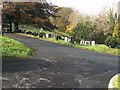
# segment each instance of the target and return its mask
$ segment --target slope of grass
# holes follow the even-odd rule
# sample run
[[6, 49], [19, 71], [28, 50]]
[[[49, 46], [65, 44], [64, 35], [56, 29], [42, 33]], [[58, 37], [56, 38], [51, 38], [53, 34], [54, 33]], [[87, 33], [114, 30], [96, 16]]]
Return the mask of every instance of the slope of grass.
[[20, 25], [20, 29], [23, 31], [28, 32], [28, 31], [33, 32], [42, 33], [51, 34], [56, 33], [56, 34], [68, 37], [69, 37], [71, 36], [67, 33], [62, 32], [57, 30], [55, 30], [52, 32], [49, 31], [44, 29], [36, 28], [32, 26], [24, 25]]
[[42, 29], [33, 27], [33, 26], [24, 25], [20, 25], [20, 28], [22, 31], [29, 32], [27, 31], [39, 33], [41, 33], [39, 32], [49, 34], [53, 33], [47, 30]]
[[75, 47], [76, 47], [89, 50], [95, 51], [108, 54], [116, 55], [120, 55], [119, 50], [120, 49], [115, 48], [111, 48], [103, 44], [96, 44], [95, 46], [91, 46], [79, 45], [76, 44]]
[[3, 59], [4, 58], [27, 58], [33, 54], [33, 50], [32, 49], [17, 41], [13, 39], [6, 37], [0, 36], [0, 46], [1, 44], [0, 50], [2, 54]]
[[114, 84], [114, 85], [116, 89], [116, 90], [120, 90], [120, 74], [118, 74], [115, 79]]
[[50, 41], [51, 42], [58, 43], [64, 45], [68, 45], [69, 46], [78, 48], [83, 49], [94, 51], [108, 54], [116, 55], [120, 55], [119, 49], [115, 48], [111, 48], [105, 45], [101, 44], [97, 44], [94, 46], [90, 46], [75, 44], [73, 44], [69, 42], [66, 42], [62, 40], [58, 41], [54, 38], [39, 38], [42, 40]]

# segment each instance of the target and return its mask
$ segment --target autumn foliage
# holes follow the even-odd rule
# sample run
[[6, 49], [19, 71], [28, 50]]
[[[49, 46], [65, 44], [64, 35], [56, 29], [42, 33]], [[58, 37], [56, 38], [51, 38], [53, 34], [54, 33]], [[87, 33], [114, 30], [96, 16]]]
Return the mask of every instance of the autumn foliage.
[[18, 31], [19, 29], [19, 24], [27, 24], [35, 26], [35, 27], [44, 28], [48, 30], [54, 29], [55, 27], [56, 26], [52, 25], [49, 19], [50, 16], [54, 16], [54, 12], [57, 11], [57, 7], [49, 4], [46, 2], [40, 2], [42, 3], [38, 2], [13, 2], [15, 3], [9, 2], [5, 2], [7, 3], [3, 3], [4, 8], [3, 9], [3, 22], [4, 20], [3, 24], [4, 24], [8, 23], [10, 26], [10, 30], [12, 33], [12, 23], [14, 23], [14, 31]]

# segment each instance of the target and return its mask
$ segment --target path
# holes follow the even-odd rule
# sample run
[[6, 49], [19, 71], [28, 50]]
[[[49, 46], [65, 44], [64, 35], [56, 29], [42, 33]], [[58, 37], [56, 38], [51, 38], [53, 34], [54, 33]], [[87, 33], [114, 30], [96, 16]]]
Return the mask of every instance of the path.
[[34, 56], [26, 60], [27, 59], [22, 60], [20, 59], [14, 60], [16, 59], [3, 59], [3, 77], [6, 79], [3, 79], [3, 87], [5, 88], [9, 87], [10, 88], [50, 88], [99, 88], [106, 88], [111, 77], [117, 73], [118, 73], [118, 56], [109, 55], [107, 54], [103, 54], [96, 52], [78, 49], [63, 45], [53, 43], [36, 39], [28, 37], [15, 34], [6, 34], [6, 35], [15, 39], [31, 47], [36, 50], [37, 50], [37, 54]]

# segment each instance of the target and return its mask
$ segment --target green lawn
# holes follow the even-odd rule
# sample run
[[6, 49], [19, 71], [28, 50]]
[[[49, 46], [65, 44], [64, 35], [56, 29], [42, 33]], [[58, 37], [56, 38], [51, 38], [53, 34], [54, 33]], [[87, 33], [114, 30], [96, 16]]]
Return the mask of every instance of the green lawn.
[[2, 57], [5, 58], [27, 58], [33, 54], [33, 50], [32, 49], [17, 41], [13, 39], [6, 37], [0, 36], [0, 46], [1, 44], [0, 50], [2, 53]]
[[97, 44], [94, 46], [88, 46], [76, 44], [73, 44], [69, 42], [66, 42], [62, 40], [58, 41], [54, 38], [42, 38], [36, 37], [32, 35], [24, 34], [20, 34], [23, 35], [35, 38], [39, 38], [41, 40], [50, 41], [51, 42], [58, 43], [64, 45], [68, 45], [69, 46], [78, 48], [83, 49], [94, 51], [108, 54], [116, 55], [120, 55], [119, 49], [120, 51], [120, 49], [115, 48], [111, 48], [105, 45], [101, 44]]
[[31, 32], [35, 32], [40, 33], [41, 32], [42, 33], [51, 34], [55, 33], [59, 35], [70, 37], [71, 36], [67, 33], [61, 32], [57, 30], [55, 30], [52, 32], [49, 31], [44, 29], [41, 30], [40, 28], [36, 28], [32, 26], [26, 25], [21, 25], [19, 26], [21, 30], [26, 32], [30, 31]]
[[97, 44], [94, 46], [84, 46], [86, 45], [83, 46], [79, 45], [75, 45], [75, 47], [82, 48], [82, 49], [86, 49], [99, 52], [109, 54], [116, 55], [120, 55], [119, 50], [120, 49], [115, 48], [111, 48], [103, 44]]
[[116, 90], [120, 90], [120, 74], [118, 74], [115, 78], [114, 85], [116, 89]]
[[53, 33], [47, 30], [42, 29], [42, 31], [40, 28], [36, 28], [32, 26], [26, 25], [21, 25], [19, 26], [21, 30], [26, 32], [31, 31], [29, 32], [34, 32], [41, 33], [39, 32], [49, 34]]

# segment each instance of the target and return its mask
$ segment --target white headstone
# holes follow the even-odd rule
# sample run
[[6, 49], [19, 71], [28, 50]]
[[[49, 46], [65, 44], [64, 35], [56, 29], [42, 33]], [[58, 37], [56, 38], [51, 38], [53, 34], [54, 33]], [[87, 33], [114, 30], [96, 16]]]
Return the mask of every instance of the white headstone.
[[80, 45], [84, 45], [85, 43], [84, 39], [83, 41], [82, 39], [80, 42]]
[[67, 36], [66, 38], [65, 36], [65, 42], [69, 41], [68, 40]]
[[75, 40], [74, 44], [78, 43], [76, 42]]
[[72, 39], [68, 38], [68, 42], [72, 41], [70, 40]]
[[95, 45], [95, 41], [91, 41], [91, 45], [94, 46]]
[[85, 41], [85, 45], [90, 45], [90, 41]]
[[44, 31], [42, 30], [44, 29], [40, 28], [40, 32]]
[[49, 34], [46, 34], [46, 38], [49, 38]]

